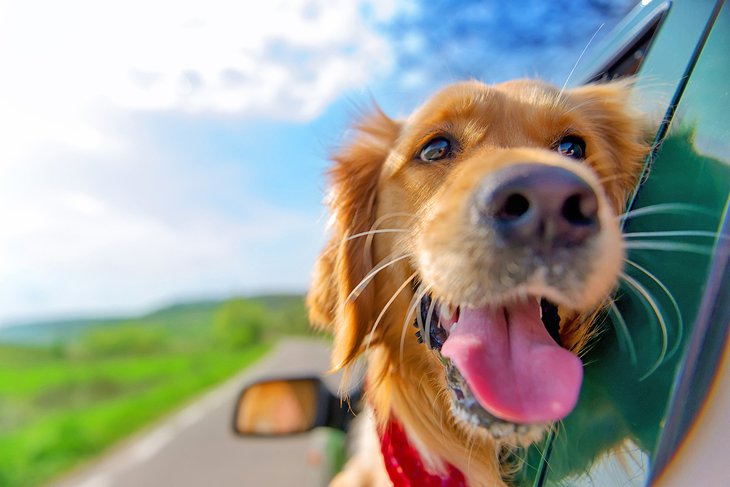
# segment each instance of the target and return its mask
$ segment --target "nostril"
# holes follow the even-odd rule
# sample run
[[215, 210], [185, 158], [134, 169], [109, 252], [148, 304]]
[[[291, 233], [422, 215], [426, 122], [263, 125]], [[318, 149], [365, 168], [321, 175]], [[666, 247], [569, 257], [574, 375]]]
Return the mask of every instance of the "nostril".
[[570, 196], [565, 200], [561, 209], [561, 216], [569, 223], [575, 225], [592, 225], [596, 221], [598, 206], [597, 200], [592, 193], [584, 194], [577, 193]]
[[471, 208], [472, 216], [481, 227], [493, 232], [501, 244], [512, 244], [530, 247], [542, 253], [554, 248], [578, 246], [600, 231], [599, 206], [599, 194], [595, 193], [591, 185], [576, 174], [566, 169], [546, 165], [525, 163], [510, 166], [485, 179], [475, 193]]
[[524, 215], [529, 210], [530, 206], [529, 200], [524, 195], [517, 193], [513, 193], [508, 196], [500, 209], [497, 213], [497, 217], [505, 221], [509, 221], [518, 219]]

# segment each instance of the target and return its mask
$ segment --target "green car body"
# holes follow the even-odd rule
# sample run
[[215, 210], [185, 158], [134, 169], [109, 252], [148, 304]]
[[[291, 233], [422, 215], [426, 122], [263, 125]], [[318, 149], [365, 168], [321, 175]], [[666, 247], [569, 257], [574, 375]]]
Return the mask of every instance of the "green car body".
[[518, 478], [520, 486], [583, 485], [609, 486], [651, 484], [668, 464], [702, 406], [724, 350], [730, 318], [730, 271], [728, 261], [730, 234], [728, 211], [730, 187], [730, 82], [730, 8], [721, 1], [642, 2], [613, 33], [586, 69], [583, 82], [635, 74], [634, 103], [652, 118], [655, 146], [624, 221], [628, 258], [615, 307], [607, 311], [605, 332], [585, 356], [585, 380], [578, 406], [539, 447], [531, 448]]

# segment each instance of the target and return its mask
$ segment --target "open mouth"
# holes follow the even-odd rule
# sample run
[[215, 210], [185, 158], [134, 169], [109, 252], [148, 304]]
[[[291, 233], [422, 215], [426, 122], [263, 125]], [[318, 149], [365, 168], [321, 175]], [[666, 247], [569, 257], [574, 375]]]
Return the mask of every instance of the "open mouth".
[[414, 324], [418, 329], [419, 340], [435, 351], [446, 367], [446, 377], [456, 415], [460, 419], [472, 425], [485, 428], [493, 437], [522, 436], [543, 430], [546, 423], [562, 419], [574, 408], [582, 381], [582, 363], [575, 355], [561, 346], [559, 332], [560, 319], [556, 306], [543, 298], [528, 298], [500, 306], [487, 306], [476, 308], [465, 306], [452, 306], [426, 295], [422, 299]]

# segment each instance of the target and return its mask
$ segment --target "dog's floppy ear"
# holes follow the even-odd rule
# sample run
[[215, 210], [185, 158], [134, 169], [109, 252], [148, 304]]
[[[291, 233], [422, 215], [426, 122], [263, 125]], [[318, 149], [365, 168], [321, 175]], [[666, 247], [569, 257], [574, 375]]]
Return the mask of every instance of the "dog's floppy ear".
[[586, 120], [593, 126], [593, 130], [600, 133], [607, 142], [602, 151], [618, 162], [619, 172], [613, 176], [613, 183], [618, 186], [617, 191], [609, 191], [615, 209], [620, 211], [636, 184], [636, 176], [639, 172], [649, 149], [647, 138], [650, 134], [647, 118], [632, 106], [631, 91], [634, 82], [630, 78], [606, 83], [585, 85], [572, 90], [573, 95], [580, 100], [581, 111], [587, 113]]
[[371, 287], [365, 287], [357, 296], [353, 291], [374, 267], [366, 247], [366, 238], [348, 238], [357, 234], [371, 230], [374, 223], [378, 181], [385, 161], [399, 133], [399, 124], [387, 117], [383, 112], [376, 108], [371, 115], [364, 117], [354, 128], [353, 139], [333, 156], [333, 165], [329, 172], [330, 184], [329, 204], [332, 217], [332, 236], [316, 263], [311, 287], [307, 297], [310, 320], [315, 326], [332, 331], [334, 335], [333, 366], [337, 369], [344, 367], [357, 357], [364, 338], [373, 323], [373, 293]]

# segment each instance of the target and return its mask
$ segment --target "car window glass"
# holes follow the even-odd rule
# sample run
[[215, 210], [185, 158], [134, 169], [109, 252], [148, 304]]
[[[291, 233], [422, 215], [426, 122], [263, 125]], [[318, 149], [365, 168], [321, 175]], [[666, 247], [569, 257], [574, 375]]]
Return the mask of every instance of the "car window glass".
[[623, 46], [616, 51], [602, 66], [589, 76], [586, 82], [605, 82], [636, 74], [642, 65], [660, 27], [670, 7], [670, 2], [659, 3], [653, 10], [642, 11], [635, 13], [636, 23], [629, 33]]
[[[561, 423], [553, 440], [529, 451], [519, 485], [634, 486], [645, 485], [649, 477], [666, 420], [676, 379], [683, 368], [686, 348], [695, 327], [698, 307], [703, 297], [713, 251], [730, 190], [729, 134], [725, 115], [730, 107], [726, 81], [730, 75], [725, 49], [728, 44], [728, 16], [727, 7], [722, 13], [695, 68], [670, 131], [656, 157], [650, 176], [639, 195], [626, 225], [630, 250], [623, 283], [617, 295], [616, 308], [607, 314], [608, 325], [600, 340], [584, 358], [586, 364], [584, 386], [577, 409]], [[656, 41], [660, 53], [666, 53], [661, 36], [668, 36], [674, 45], [681, 36], [687, 44], [696, 43], [704, 26], [685, 20], [697, 6], [684, 3], [673, 6], [681, 9], [671, 12]], [[665, 75], [677, 72], [680, 61], [673, 57], [664, 68]], [[655, 51], [651, 51], [646, 62], [657, 71], [661, 60], [654, 59]]]

